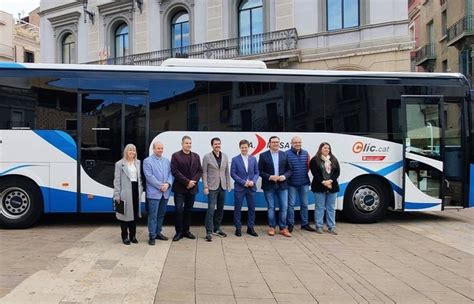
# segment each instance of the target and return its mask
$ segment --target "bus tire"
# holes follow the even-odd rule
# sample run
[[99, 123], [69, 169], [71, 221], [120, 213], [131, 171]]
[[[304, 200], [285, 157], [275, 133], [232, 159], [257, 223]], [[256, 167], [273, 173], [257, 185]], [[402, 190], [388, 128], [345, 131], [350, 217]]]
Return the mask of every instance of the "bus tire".
[[0, 180], [0, 228], [17, 229], [21, 229], [30, 227], [38, 221], [43, 212], [43, 199], [39, 187], [32, 181], [28, 179], [20, 177], [5, 177]]
[[390, 196], [389, 190], [382, 180], [380, 178], [372, 176], [364, 176], [353, 180], [348, 186], [345, 192], [344, 199], [344, 204], [342, 212], [345, 219], [354, 223], [374, 223], [384, 218], [388, 209]]

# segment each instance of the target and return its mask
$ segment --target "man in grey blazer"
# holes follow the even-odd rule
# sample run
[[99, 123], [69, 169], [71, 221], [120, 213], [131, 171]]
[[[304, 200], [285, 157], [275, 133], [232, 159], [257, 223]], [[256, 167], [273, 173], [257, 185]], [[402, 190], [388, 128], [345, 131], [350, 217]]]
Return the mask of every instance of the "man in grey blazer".
[[204, 190], [204, 194], [208, 195], [208, 207], [205, 220], [206, 234], [206, 241], [212, 241], [212, 232], [222, 237], [228, 236], [221, 229], [220, 227], [223, 215], [225, 196], [225, 192], [230, 190], [231, 185], [228, 158], [226, 154], [221, 152], [221, 140], [216, 137], [211, 140], [212, 151], [203, 157], [203, 166], [202, 164], [203, 173], [202, 178]]

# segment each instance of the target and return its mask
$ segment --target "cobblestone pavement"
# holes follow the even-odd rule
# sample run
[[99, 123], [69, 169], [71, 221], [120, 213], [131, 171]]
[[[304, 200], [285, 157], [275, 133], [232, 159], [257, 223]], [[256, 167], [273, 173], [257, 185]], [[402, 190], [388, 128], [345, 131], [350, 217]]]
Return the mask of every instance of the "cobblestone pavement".
[[[144, 224], [139, 227], [139, 244], [130, 246], [121, 245], [118, 226], [112, 221], [71, 223], [64, 221], [45, 223], [28, 230], [0, 230], [0, 303], [260, 303], [474, 303], [474, 209], [459, 210], [452, 210], [434, 213], [391, 214], [387, 220], [377, 224], [361, 225], [339, 222], [338, 228], [339, 235], [319, 234], [295, 229], [292, 238], [266, 236], [264, 221], [256, 229], [260, 236], [256, 238], [245, 234], [240, 238], [233, 235], [233, 228], [228, 225], [223, 228], [230, 235], [226, 238], [214, 237], [213, 242], [205, 242], [203, 226], [192, 226], [192, 232], [199, 236], [197, 240], [184, 239], [178, 242], [158, 242], [154, 247], [147, 245], [147, 232]], [[165, 234], [172, 236], [174, 228], [167, 224]]]

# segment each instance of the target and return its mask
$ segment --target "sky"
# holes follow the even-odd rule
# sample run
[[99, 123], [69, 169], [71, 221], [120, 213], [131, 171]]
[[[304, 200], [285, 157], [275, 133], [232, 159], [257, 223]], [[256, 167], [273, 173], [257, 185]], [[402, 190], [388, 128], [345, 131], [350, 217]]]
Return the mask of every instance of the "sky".
[[41, 0], [0, 0], [0, 10], [7, 12], [13, 15], [14, 18], [18, 18], [18, 13], [22, 13], [22, 17], [27, 16], [29, 12], [30, 12], [36, 8], [39, 7], [40, 1]]

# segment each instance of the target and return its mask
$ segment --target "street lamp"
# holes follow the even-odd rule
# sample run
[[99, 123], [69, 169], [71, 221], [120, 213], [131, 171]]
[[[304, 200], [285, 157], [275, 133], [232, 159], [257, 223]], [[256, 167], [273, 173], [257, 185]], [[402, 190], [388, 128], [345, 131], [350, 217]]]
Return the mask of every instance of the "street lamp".
[[87, 23], [87, 16], [89, 16], [90, 21], [91, 19], [92, 24], [94, 24], [94, 19], [95, 13], [93, 11], [89, 11], [87, 8], [88, 4], [88, 0], [82, 0], [83, 5], [84, 17], [84, 23]]

